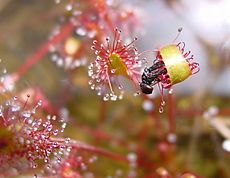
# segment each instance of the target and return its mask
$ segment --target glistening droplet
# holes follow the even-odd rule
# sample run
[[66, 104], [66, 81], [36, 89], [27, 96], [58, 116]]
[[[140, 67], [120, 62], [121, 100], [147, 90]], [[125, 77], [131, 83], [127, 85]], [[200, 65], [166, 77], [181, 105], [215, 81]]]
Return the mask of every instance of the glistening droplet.
[[134, 96], [136, 96], [140, 95], [140, 92], [138, 91], [134, 93]]
[[172, 87], [169, 91], [169, 94], [173, 94], [173, 90]]
[[164, 110], [162, 106], [160, 106], [159, 109], [159, 113], [163, 113]]
[[67, 11], [71, 11], [73, 7], [72, 4], [67, 4], [65, 8]]

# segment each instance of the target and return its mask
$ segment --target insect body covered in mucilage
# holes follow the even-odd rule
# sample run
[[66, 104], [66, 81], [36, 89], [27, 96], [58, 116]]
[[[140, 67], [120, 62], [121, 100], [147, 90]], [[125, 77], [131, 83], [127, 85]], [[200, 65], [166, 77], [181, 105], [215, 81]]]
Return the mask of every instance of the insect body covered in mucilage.
[[[173, 44], [167, 45], [157, 50], [156, 58], [153, 62], [152, 66], [148, 67], [145, 68], [142, 75], [140, 86], [141, 91], [145, 94], [151, 94], [153, 90], [154, 85], [158, 84], [159, 87], [162, 95], [164, 89], [170, 89], [173, 85], [181, 82], [188, 78], [190, 76], [198, 72], [199, 70], [199, 64], [193, 61], [193, 56], [190, 51], [185, 51], [185, 44], [184, 42], [180, 42], [177, 44]], [[181, 31], [178, 30], [180, 33]]]
[[142, 82], [140, 83], [140, 87], [143, 93], [147, 94], [151, 94], [153, 90], [153, 88], [152, 86], [161, 81], [160, 80], [158, 77], [163, 74], [166, 74], [167, 72], [167, 71], [164, 66], [165, 66], [163, 61], [156, 61], [156, 59], [151, 67], [146, 67], [142, 75]]

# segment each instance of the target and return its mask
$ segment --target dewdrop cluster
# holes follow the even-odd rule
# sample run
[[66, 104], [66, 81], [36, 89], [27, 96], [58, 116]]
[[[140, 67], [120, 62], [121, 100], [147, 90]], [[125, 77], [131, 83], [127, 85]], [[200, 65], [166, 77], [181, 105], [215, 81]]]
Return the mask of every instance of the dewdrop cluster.
[[[7, 74], [7, 70], [5, 68], [1, 70], [0, 73], [0, 93], [3, 93], [13, 90], [14, 86], [14, 77]], [[1, 59], [0, 62], [1, 64]]]
[[[104, 37], [115, 27], [122, 29], [125, 35], [130, 35], [139, 25], [138, 13], [132, 9], [136, 9], [136, 8], [118, 3], [114, 1], [94, 0], [79, 0], [81, 1], [74, 0], [66, 1], [65, 12], [61, 18], [60, 23], [53, 31], [50, 36], [50, 40], [61, 34], [60, 33], [60, 26], [70, 23], [73, 28], [69, 36], [55, 45], [50, 46], [50, 57], [52, 61], [56, 63], [60, 67], [62, 67], [68, 70], [74, 69], [87, 63], [89, 58], [89, 50], [91, 45], [92, 39], [96, 39], [101, 42]], [[57, 4], [62, 2], [59, 0], [55, 0]]]
[[[88, 40], [84, 37], [83, 32], [80, 36], [77, 32], [73, 32], [71, 36], [70, 34], [67, 38], [60, 42], [56, 44], [50, 45], [49, 49], [50, 55], [50, 59], [59, 67], [61, 67], [67, 70], [72, 70], [78, 67], [83, 66], [87, 63], [86, 56], [85, 56], [87, 43], [89, 47], [90, 46]], [[60, 34], [60, 27], [56, 27], [53, 31], [50, 36], [50, 39], [54, 38]]]
[[39, 101], [36, 106], [29, 110], [26, 105], [27, 101], [25, 103], [21, 103], [17, 97], [8, 100], [0, 105], [0, 116], [1, 140], [5, 140], [0, 149], [0, 170], [4, 171], [11, 167], [15, 167], [19, 169], [26, 166], [36, 168], [39, 166], [44, 166], [48, 169], [52, 170], [52, 166], [53, 162], [60, 163], [63, 156], [65, 152], [68, 152], [72, 149], [65, 144], [71, 139], [58, 140], [56, 139], [57, 135], [63, 132], [66, 126], [65, 120], [60, 120], [61, 126], [60, 128], [57, 128], [55, 124], [56, 120], [56, 116], [48, 116], [44, 118], [37, 117], [35, 114], [38, 107], [42, 106], [42, 101]]
[[131, 81], [135, 87], [138, 85], [141, 73], [141, 69], [143, 61], [139, 59], [138, 51], [133, 44], [138, 38], [134, 38], [130, 43], [124, 44], [120, 37], [121, 31], [115, 28], [113, 41], [107, 36], [105, 43], [100, 44], [95, 40], [93, 43], [92, 49], [95, 53], [96, 57], [95, 61], [90, 64], [88, 68], [88, 74], [91, 79], [89, 80], [89, 84], [91, 87], [91, 89], [96, 91], [98, 95], [102, 96], [104, 101], [122, 99], [124, 94], [125, 88], [120, 79], [125, 78]]

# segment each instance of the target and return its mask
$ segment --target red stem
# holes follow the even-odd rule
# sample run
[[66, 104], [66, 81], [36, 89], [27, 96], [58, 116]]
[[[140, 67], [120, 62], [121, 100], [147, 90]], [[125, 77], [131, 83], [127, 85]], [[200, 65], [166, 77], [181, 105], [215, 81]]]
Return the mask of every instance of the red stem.
[[79, 141], [70, 141], [70, 143], [65, 143], [65, 142], [66, 141], [62, 139], [58, 139], [52, 138], [53, 141], [63, 142], [66, 146], [69, 146], [75, 149], [79, 150], [86, 151], [99, 154], [104, 156], [112, 158], [112, 159], [127, 163], [129, 162], [128, 159], [124, 156], [108, 151], [104, 149], [89, 145]]
[[174, 94], [168, 94], [168, 120], [169, 128], [169, 132], [171, 132], [171, 133], [175, 131], [175, 99], [173, 95]]
[[[74, 26], [71, 22], [68, 22], [61, 28], [59, 33], [51, 39], [43, 43], [33, 54], [26, 58], [25, 63], [22, 64], [15, 72], [13, 76], [15, 76], [15, 81], [16, 81], [23, 75], [35, 64], [40, 60], [42, 59], [44, 55], [48, 52], [50, 46], [59, 42], [66, 38], [73, 30]], [[100, 7], [98, 9], [98, 13], [102, 15], [102, 17], [112, 31], [114, 28], [113, 24], [112, 22], [106, 14], [108, 14], [104, 12], [107, 12], [106, 6], [104, 5], [104, 1], [98, 2], [98, 3]], [[93, 0], [94, 3], [95, 0]]]
[[[158, 138], [162, 138], [164, 134], [163, 131], [161, 120], [159, 117], [159, 113], [158, 109], [153, 109], [150, 114], [151, 114], [152, 118], [152, 120], [153, 118], [156, 125], [155, 130], [156, 128], [156, 132], [158, 136]], [[152, 102], [154, 106], [158, 106], [158, 105], [155, 99], [151, 99]]]
[[[177, 115], [181, 117], [184, 116], [188, 116], [192, 117], [197, 116], [202, 116], [202, 115], [205, 111], [205, 109], [198, 109], [194, 107], [190, 107], [189, 109], [177, 109], [176, 111]], [[220, 108], [218, 112], [218, 115], [223, 116], [229, 116], [230, 114], [230, 108]]]
[[55, 36], [49, 40], [43, 43], [33, 54], [26, 58], [25, 62], [20, 66], [19, 67], [14, 74], [15, 75], [17, 76], [17, 80], [18, 79], [23, 75], [35, 64], [40, 60], [41, 60], [44, 55], [48, 52], [50, 46], [59, 42], [66, 38], [73, 30], [74, 26], [71, 22], [68, 22], [61, 28], [59, 33]]

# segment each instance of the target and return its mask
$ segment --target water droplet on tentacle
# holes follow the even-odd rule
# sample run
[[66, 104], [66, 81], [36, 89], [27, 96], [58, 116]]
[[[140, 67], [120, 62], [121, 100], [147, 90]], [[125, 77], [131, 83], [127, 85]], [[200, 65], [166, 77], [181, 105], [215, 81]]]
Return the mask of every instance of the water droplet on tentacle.
[[67, 11], [71, 11], [73, 7], [72, 4], [67, 4], [65, 8]]
[[134, 94], [134, 96], [136, 96], [140, 95], [140, 92], [138, 91], [137, 90]]
[[159, 113], [163, 113], [164, 111], [164, 110], [163, 106], [160, 106], [159, 109]]
[[166, 103], [163, 99], [161, 102], [161, 106], [165, 106], [165, 102]]
[[169, 94], [173, 94], [173, 88], [170, 88], [169, 93]]

